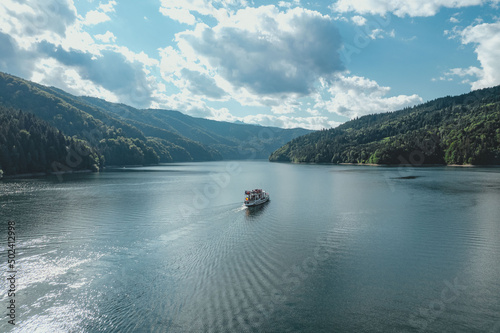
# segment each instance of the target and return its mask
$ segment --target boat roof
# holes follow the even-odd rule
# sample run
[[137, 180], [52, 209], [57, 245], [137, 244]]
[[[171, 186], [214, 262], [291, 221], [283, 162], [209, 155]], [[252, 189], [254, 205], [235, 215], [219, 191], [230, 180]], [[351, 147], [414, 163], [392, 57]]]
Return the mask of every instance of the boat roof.
[[266, 192], [261, 189], [255, 189], [253, 190], [247, 190], [246, 189], [245, 194], [256, 193]]

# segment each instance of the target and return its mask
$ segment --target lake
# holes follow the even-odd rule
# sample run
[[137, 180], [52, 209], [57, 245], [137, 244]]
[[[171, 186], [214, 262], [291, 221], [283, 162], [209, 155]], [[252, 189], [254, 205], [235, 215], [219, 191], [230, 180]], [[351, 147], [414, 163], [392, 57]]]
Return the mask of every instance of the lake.
[[[1, 265], [4, 278], [0, 283], [0, 301], [4, 313], [8, 313], [7, 248], [8, 221], [14, 222], [16, 230], [15, 327], [4, 314], [0, 323], [0, 332], [15, 332], [500, 332], [500, 168], [405, 168], [282, 164], [263, 161], [218, 162], [174, 164], [146, 167], [116, 169], [103, 173], [31, 179], [6, 180], [0, 183], [1, 229]], [[244, 189], [263, 188], [271, 194], [271, 202], [250, 210], [243, 207]]]

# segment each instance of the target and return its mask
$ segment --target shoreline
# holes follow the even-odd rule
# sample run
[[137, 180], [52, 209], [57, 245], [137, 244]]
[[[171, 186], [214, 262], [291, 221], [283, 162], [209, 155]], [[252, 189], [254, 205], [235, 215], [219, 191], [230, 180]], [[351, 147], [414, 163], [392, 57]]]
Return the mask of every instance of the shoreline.
[[478, 165], [466, 164], [462, 165], [456, 164], [423, 164], [419, 165], [409, 164], [379, 164], [357, 163], [340, 163], [336, 165], [366, 166], [383, 167], [413, 167], [417, 168], [434, 167], [439, 167], [474, 168], [500, 168], [500, 165]]
[[327, 165], [358, 166], [383, 167], [412, 167], [416, 168], [435, 167], [442, 167], [465, 168], [500, 168], [500, 165], [493, 164], [483, 165], [479, 165], [467, 164], [463, 165], [455, 164], [422, 164], [418, 165], [412, 164], [381, 164], [359, 163], [317, 163], [301, 162], [279, 161], [268, 161], [271, 163], [299, 164], [310, 165]]
[[92, 170], [88, 169], [83, 169], [85, 170], [67, 171], [62, 171], [46, 173], [47, 172], [29, 173], [3, 176], [0, 180], [7, 179], [13, 179], [28, 178], [45, 177], [55, 175], [55, 176], [60, 175], [71, 174], [90, 173], [94, 172]]

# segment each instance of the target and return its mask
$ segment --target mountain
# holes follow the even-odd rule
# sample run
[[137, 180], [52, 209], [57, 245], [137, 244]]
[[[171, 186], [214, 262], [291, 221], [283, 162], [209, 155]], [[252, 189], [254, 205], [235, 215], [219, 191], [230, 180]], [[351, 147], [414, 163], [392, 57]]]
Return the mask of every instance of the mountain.
[[[96, 98], [75, 96], [57, 88], [44, 86], [4, 73], [0, 73], [0, 105], [4, 110], [13, 109], [32, 114], [53, 130], [59, 131], [66, 140], [75, 140], [90, 148], [97, 156], [99, 166], [156, 164], [162, 162], [206, 161], [228, 159], [267, 158], [270, 153], [295, 137], [312, 132], [304, 129], [285, 129], [245, 124], [236, 124], [191, 117], [176, 111], [164, 110], [141, 110], [122, 104], [112, 103]], [[10, 168], [8, 173], [13, 174], [24, 168]], [[30, 132], [29, 128], [19, 128], [19, 131], [24, 130]], [[11, 117], [8, 122], [15, 122]], [[4, 159], [11, 155], [5, 154]]]
[[111, 103], [100, 99], [89, 97], [80, 97], [87, 103], [113, 114], [120, 119], [134, 125], [142, 130], [145, 134], [155, 136], [155, 129], [159, 128], [203, 144], [210, 147], [220, 153], [223, 159], [244, 159], [250, 157], [254, 158], [267, 159], [271, 153], [294, 138], [312, 132], [312, 131], [299, 128], [295, 129], [285, 129], [240, 123], [230, 123], [192, 117], [177, 111], [152, 109], [139, 110], [126, 105]]
[[316, 132], [294, 139], [271, 154], [269, 161], [303, 163], [350, 163], [373, 164], [409, 164], [413, 165], [434, 164], [459, 165], [500, 165], [500, 85], [453, 97], [447, 96], [411, 108], [389, 113], [368, 115], [345, 123], [336, 128]]

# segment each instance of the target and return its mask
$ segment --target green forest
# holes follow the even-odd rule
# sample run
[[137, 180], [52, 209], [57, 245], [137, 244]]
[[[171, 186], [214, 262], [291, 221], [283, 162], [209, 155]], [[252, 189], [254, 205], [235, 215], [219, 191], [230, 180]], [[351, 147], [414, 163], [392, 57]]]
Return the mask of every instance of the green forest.
[[[228, 159], [268, 158], [270, 153], [292, 139], [311, 132], [304, 129], [285, 129], [244, 124], [238, 124], [191, 117], [177, 111], [165, 110], [141, 110], [122, 104], [108, 102], [101, 99], [71, 95], [57, 88], [44, 86], [4, 73], [0, 73], [0, 103], [2, 119], [2, 128], [0, 141], [2, 173], [6, 175], [44, 172], [86, 170], [98, 170], [108, 166], [139, 165], [150, 165], [160, 163], [210, 161]], [[65, 160], [68, 153], [79, 161]], [[76, 153], [84, 150], [85, 154]]]
[[71, 170], [97, 170], [103, 165], [104, 159], [96, 150], [84, 141], [64, 136], [62, 132], [31, 114], [5, 108], [0, 106], [0, 176], [26, 173], [47, 173]]
[[459, 96], [441, 98], [410, 108], [394, 112], [369, 115], [352, 120], [336, 128], [316, 132], [294, 139], [271, 154], [270, 161], [279, 162], [308, 163], [339, 163], [404, 165], [500, 165], [500, 86], [479, 90]]

